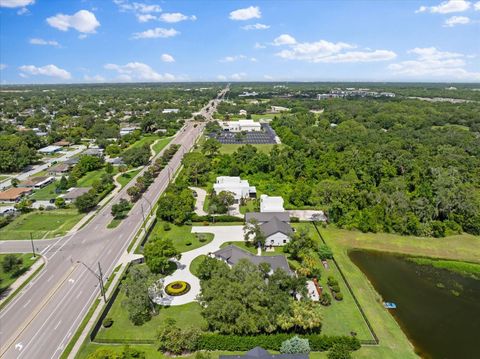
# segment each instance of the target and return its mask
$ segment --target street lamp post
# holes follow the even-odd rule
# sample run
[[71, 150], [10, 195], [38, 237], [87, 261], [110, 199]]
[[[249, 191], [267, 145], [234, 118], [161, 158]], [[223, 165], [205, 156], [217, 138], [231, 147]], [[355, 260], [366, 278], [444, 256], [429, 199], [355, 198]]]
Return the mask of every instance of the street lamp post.
[[104, 299], [105, 304], [107, 302], [106, 295], [104, 287], [103, 277], [101, 267], [100, 262], [98, 262], [99, 274], [98, 274], [83, 262], [81, 261], [77, 261], [77, 263], [80, 263], [88, 269], [99, 281], [101, 293]]
[[33, 254], [33, 258], [36, 258], [36, 255], [34, 246], [32, 232], [30, 232], [30, 237], [32, 249]]

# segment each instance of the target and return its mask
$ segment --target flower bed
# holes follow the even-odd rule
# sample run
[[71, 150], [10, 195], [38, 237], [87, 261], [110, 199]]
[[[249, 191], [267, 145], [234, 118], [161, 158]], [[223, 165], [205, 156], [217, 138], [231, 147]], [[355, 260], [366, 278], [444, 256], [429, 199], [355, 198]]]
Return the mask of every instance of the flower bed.
[[179, 296], [185, 294], [190, 290], [190, 286], [187, 282], [181, 281], [175, 281], [170, 283], [165, 287], [165, 291], [168, 295], [175, 296]]

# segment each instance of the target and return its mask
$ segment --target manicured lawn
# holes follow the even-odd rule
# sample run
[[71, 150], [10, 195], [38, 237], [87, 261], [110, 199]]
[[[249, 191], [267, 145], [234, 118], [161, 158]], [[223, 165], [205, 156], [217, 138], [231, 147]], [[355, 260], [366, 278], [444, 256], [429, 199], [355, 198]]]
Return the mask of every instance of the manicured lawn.
[[190, 265], [189, 269], [191, 273], [198, 277], [198, 273], [197, 272], [201, 262], [208, 256], [205, 255], [201, 255], [197, 257], [190, 263]]
[[152, 146], [153, 151], [157, 154], [164, 148], [166, 147], [171, 140], [171, 138], [161, 138], [156, 144]]
[[192, 227], [187, 225], [179, 226], [169, 223], [170, 230], [165, 230], [164, 225], [166, 222], [161, 221], [157, 221], [149, 237], [150, 238], [168, 238], [172, 240], [175, 248], [181, 252], [184, 252], [198, 248], [208, 243], [213, 240], [213, 234], [207, 233], [202, 235], [205, 241], [201, 242], [195, 233], [191, 233]]
[[[239, 147], [244, 146], [241, 144], [223, 144], [220, 149], [220, 153], [225, 154], [231, 154], [236, 151]], [[259, 145], [254, 145], [252, 146], [256, 147], [259, 152], [269, 154], [275, 144], [257, 144]]]
[[[77, 181], [77, 187], [91, 187], [96, 180], [100, 181], [102, 176], [102, 175], [106, 173], [104, 169], [100, 169], [94, 171], [88, 172]], [[114, 167], [114, 171], [113, 171], [112, 175], [115, 175], [119, 169]]]
[[[0, 264], [0, 293], [3, 293], [22, 273], [32, 266], [35, 261], [39, 258], [37, 255], [35, 259], [32, 259], [33, 253], [29, 253], [25, 254], [14, 254], [18, 257], [22, 257], [23, 262], [19, 273], [14, 273], [10, 272], [8, 273], [4, 272], [3, 268]], [[2, 263], [7, 254], [0, 254], [0, 263]]]
[[250, 245], [243, 241], [234, 241], [230, 242], [226, 242], [221, 245], [221, 249], [230, 245], [234, 245], [253, 254], [257, 255], [257, 248], [251, 245]]
[[277, 115], [273, 114], [259, 114], [261, 115], [256, 114], [252, 114], [251, 116], [253, 120], [268, 119], [272, 119]]
[[113, 325], [109, 328], [102, 328], [95, 339], [99, 341], [106, 339], [154, 340], [158, 329], [165, 321], [168, 317], [175, 319], [177, 325], [180, 327], [194, 326], [200, 328], [206, 328], [206, 323], [201, 314], [201, 306], [197, 303], [190, 303], [178, 306], [160, 307], [158, 313], [148, 322], [140, 326], [136, 326], [131, 323], [128, 317], [128, 313], [125, 307], [121, 304], [125, 297], [125, 293], [121, 290], [108, 314], [114, 321]]
[[252, 212], [259, 211], [255, 203], [255, 200], [251, 199], [249, 200], [247, 200], [245, 205], [244, 206], [240, 206], [240, 213], [243, 214], [247, 213], [248, 212]]
[[130, 182], [141, 170], [142, 169], [137, 169], [139, 170], [134, 170], [127, 172], [124, 173], [117, 178], [117, 182], [121, 185], [122, 188]]
[[47, 200], [54, 199], [59, 196], [60, 193], [56, 193], [55, 191], [57, 183], [57, 181], [54, 181], [54, 182], [40, 189], [34, 191], [34, 193], [29, 197], [30, 199], [41, 200]]
[[38, 210], [25, 214], [19, 216], [6, 226], [0, 229], [0, 240], [9, 240], [30, 239], [30, 234], [31, 232], [34, 239], [49, 238], [63, 235], [75, 225], [84, 215], [75, 209], [57, 209], [59, 210], [43, 211], [38, 211]]
[[146, 135], [148, 136], [144, 136], [134, 143], [128, 147], [128, 149], [142, 147], [145, 145], [146, 145], [150, 146], [154, 141], [160, 138], [159, 136], [155, 135]]

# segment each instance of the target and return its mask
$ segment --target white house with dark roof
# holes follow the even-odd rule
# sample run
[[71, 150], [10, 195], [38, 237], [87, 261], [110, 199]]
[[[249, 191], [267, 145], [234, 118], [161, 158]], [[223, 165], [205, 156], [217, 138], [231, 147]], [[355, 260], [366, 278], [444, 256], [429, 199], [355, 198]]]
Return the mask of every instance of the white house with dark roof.
[[254, 221], [259, 224], [260, 229], [265, 236], [266, 237], [265, 246], [283, 246], [289, 242], [294, 231], [290, 225], [290, 217], [288, 212], [250, 212], [245, 214], [245, 221], [250, 224]]

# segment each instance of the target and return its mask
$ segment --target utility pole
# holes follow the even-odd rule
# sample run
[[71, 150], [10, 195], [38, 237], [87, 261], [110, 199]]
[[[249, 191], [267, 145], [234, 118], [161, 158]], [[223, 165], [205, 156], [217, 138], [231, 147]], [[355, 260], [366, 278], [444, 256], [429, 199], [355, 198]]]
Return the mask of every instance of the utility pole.
[[106, 295], [104, 287], [103, 279], [103, 275], [102, 275], [100, 262], [98, 262], [99, 274], [98, 274], [83, 262], [81, 261], [77, 261], [77, 263], [80, 263], [84, 266], [98, 279], [100, 287], [101, 293], [103, 297], [105, 303], [107, 302]]
[[33, 254], [33, 258], [36, 258], [36, 255], [34, 246], [32, 232], [30, 232], [30, 237], [32, 249]]

